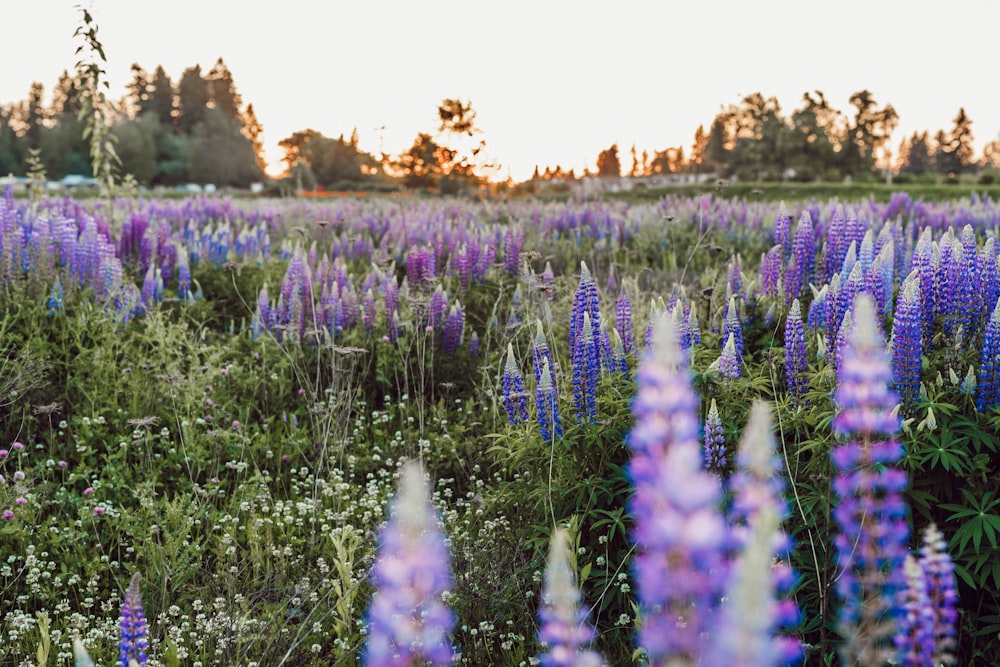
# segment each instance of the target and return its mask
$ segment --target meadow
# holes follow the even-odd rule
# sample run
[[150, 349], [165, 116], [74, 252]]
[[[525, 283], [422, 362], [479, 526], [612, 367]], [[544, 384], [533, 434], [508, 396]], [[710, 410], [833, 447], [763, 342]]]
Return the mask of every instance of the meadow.
[[[1000, 275], [996, 266], [1000, 206], [987, 195], [929, 202], [898, 192], [885, 199], [760, 201], [721, 193], [665, 196], [649, 202], [408, 199], [293, 200], [15, 199], [7, 192], [0, 211], [0, 665], [73, 664], [75, 638], [101, 666], [129, 659], [127, 643], [139, 641], [150, 666], [404, 664], [409, 650], [438, 665], [633, 664], [994, 664], [1000, 654], [1000, 436]], [[408, 632], [425, 643], [393, 645]]]

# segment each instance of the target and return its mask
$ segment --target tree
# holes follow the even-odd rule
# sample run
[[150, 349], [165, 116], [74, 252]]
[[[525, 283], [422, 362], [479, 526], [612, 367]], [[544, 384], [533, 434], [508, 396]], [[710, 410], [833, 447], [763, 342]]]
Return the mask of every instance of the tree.
[[15, 113], [13, 105], [0, 106], [0, 175], [14, 174], [19, 175], [24, 175], [24, 167], [27, 150], [26, 142], [18, 136], [14, 129]]
[[46, 117], [42, 102], [45, 87], [39, 82], [33, 82], [30, 87], [28, 98], [24, 104], [24, 111], [22, 115], [26, 128], [25, 136], [29, 147], [34, 148], [39, 148], [42, 128]]
[[252, 145], [258, 167], [263, 171], [267, 169], [267, 164], [264, 158], [264, 151], [262, 137], [263, 131], [263, 127], [257, 118], [252, 103], [249, 103], [242, 117], [242, 123], [243, 133], [250, 141]]
[[938, 167], [943, 173], [954, 175], [960, 174], [967, 170], [972, 165], [974, 150], [972, 145], [973, 137], [971, 129], [972, 122], [966, 114], [964, 108], [960, 108], [958, 114], [953, 120], [953, 126], [949, 134], [945, 137], [939, 149]]
[[78, 115], [82, 107], [79, 82], [76, 76], [71, 76], [65, 69], [60, 76], [54, 89], [50, 115], [56, 119], [66, 114], [73, 115]]
[[850, 103], [856, 110], [853, 122], [848, 129], [847, 136], [841, 155], [841, 163], [846, 173], [871, 173], [874, 169], [879, 152], [888, 141], [898, 122], [898, 115], [891, 104], [879, 109], [871, 91], [864, 90], [851, 94]]
[[131, 67], [132, 78], [127, 87], [128, 92], [127, 99], [133, 117], [141, 117], [150, 107], [150, 98], [151, 86], [148, 73], [137, 63], [133, 63]]
[[190, 178], [196, 182], [211, 183], [221, 186], [246, 187], [251, 183], [263, 180], [263, 175], [257, 165], [251, 142], [242, 134], [238, 125], [229, 119], [224, 112], [218, 109], [206, 109], [201, 120], [194, 128], [188, 160]]
[[921, 133], [914, 132], [909, 139], [904, 141], [900, 149], [900, 172], [915, 175], [921, 175], [930, 172], [933, 167], [933, 156], [927, 130]]
[[93, 170], [90, 160], [90, 145], [83, 133], [84, 125], [77, 116], [70, 114], [63, 114], [57, 123], [50, 127], [45, 127], [41, 130], [39, 147], [41, 148], [42, 160], [49, 178], [58, 179], [68, 174], [92, 175]]
[[792, 113], [788, 148], [789, 166], [795, 170], [795, 179], [802, 181], [808, 181], [834, 174], [838, 167], [840, 140], [842, 135], [844, 118], [841, 112], [831, 107], [822, 92], [817, 90], [814, 95], [808, 92], [803, 94], [803, 105]]
[[472, 101], [464, 102], [459, 99], [446, 98], [438, 107], [438, 113], [440, 121], [439, 131], [456, 135], [465, 134], [471, 137], [478, 133], [479, 129], [475, 125], [476, 113], [472, 108]]
[[208, 86], [209, 102], [231, 120], [238, 123], [243, 122], [240, 110], [242, 106], [242, 99], [236, 88], [232, 74], [221, 57], [220, 57], [205, 78]]
[[148, 108], [162, 125], [168, 127], [173, 127], [176, 122], [176, 116], [175, 93], [173, 83], [162, 66], [157, 66], [150, 83], [149, 90]]
[[440, 147], [429, 134], [419, 133], [413, 144], [407, 151], [400, 155], [394, 166], [403, 175], [405, 186], [410, 187], [430, 188], [437, 185], [441, 175], [440, 152]]
[[983, 150], [982, 165], [984, 167], [996, 169], [1000, 169], [1000, 134], [998, 137], [992, 140], [985, 145]]
[[614, 144], [607, 149], [601, 151], [597, 159], [597, 163], [598, 175], [602, 177], [621, 177], [621, 165], [618, 153], [618, 144]]
[[704, 127], [701, 123], [695, 132], [694, 138], [691, 150], [691, 156], [689, 160], [689, 165], [694, 174], [697, 175], [701, 173], [703, 163], [705, 162], [708, 145], [708, 136], [705, 131]]
[[312, 129], [307, 129], [296, 133], [280, 141], [279, 146], [285, 150], [284, 162], [288, 165], [289, 171], [295, 172], [297, 167], [306, 166], [311, 176], [317, 183], [326, 187], [340, 187], [342, 182], [360, 182], [369, 176], [366, 172], [374, 172], [375, 161], [373, 157], [358, 150], [355, 136], [349, 141], [342, 136], [336, 139], [331, 139]]
[[190, 134], [194, 128], [204, 117], [210, 97], [207, 81], [202, 77], [200, 66], [196, 65], [184, 70], [178, 85], [179, 111], [179, 126], [182, 133]]
[[148, 185], [156, 174], [156, 147], [153, 133], [138, 120], [132, 119], [123, 119], [113, 127], [112, 132], [117, 138], [117, 152], [121, 162], [121, 170], [123, 174], [131, 174], [139, 184]]

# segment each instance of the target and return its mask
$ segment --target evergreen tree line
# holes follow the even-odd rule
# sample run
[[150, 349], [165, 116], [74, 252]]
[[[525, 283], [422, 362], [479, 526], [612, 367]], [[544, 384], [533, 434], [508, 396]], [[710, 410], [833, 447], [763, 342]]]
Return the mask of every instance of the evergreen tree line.
[[[710, 174], [747, 181], [839, 181], [849, 177], [857, 179], [871, 178], [883, 169], [911, 177], [942, 175], [950, 179], [984, 169], [1000, 169], [1000, 137], [988, 143], [980, 157], [974, 155], [972, 121], [961, 107], [948, 130], [916, 132], [903, 139], [894, 153], [889, 143], [900, 117], [890, 103], [880, 107], [871, 92], [864, 89], [850, 96], [851, 111], [844, 112], [832, 107], [821, 90], [804, 93], [801, 106], [785, 116], [777, 99], [757, 92], [721, 109], [707, 130], [699, 125], [688, 153], [683, 146], [671, 147], [651, 153], [632, 146], [630, 160], [623, 162], [616, 144], [598, 154], [596, 175], [604, 176], [645, 176], [663, 174]], [[535, 179], [576, 178], [574, 172], [559, 167], [535, 170]]]
[[[883, 168], [911, 177], [956, 177], [985, 168], [1000, 169], [1000, 137], [988, 143], [979, 157], [974, 154], [971, 118], [960, 108], [949, 130], [914, 132], [893, 152], [888, 144], [900, 118], [891, 104], [879, 105], [868, 89], [852, 94], [848, 113], [834, 108], [820, 90], [803, 94], [801, 105], [786, 116], [776, 98], [756, 92], [721, 109], [707, 130], [699, 125], [687, 153], [682, 145], [640, 154], [634, 145], [629, 157], [620, 156], [617, 143], [599, 153], [595, 175], [711, 174], [748, 181], [838, 181], [847, 177], [867, 179]], [[112, 127], [123, 174], [131, 174], [139, 184], [170, 186], [191, 182], [241, 187], [264, 180], [262, 128], [251, 104], [244, 104], [229, 69], [221, 57], [206, 75], [198, 65], [185, 69], [176, 84], [160, 65], [151, 73], [135, 63], [125, 97], [116, 105]], [[477, 187], [497, 171], [487, 156], [471, 102], [446, 98], [438, 108], [440, 123], [437, 134], [420, 132], [410, 147], [397, 155], [374, 155], [359, 149], [357, 130], [348, 137], [330, 138], [313, 129], [300, 130], [280, 142], [291, 183], [297, 188], [358, 189], [401, 186], [455, 192]], [[31, 170], [30, 155], [36, 150], [50, 180], [70, 174], [91, 175], [89, 149], [81, 119], [80, 77], [64, 71], [53, 89], [49, 106], [44, 106], [44, 85], [33, 82], [26, 99], [0, 106], [0, 175], [24, 176]], [[576, 179], [576, 172], [558, 166], [535, 170], [533, 179]]]
[[[139, 184], [171, 186], [191, 182], [240, 187], [264, 180], [261, 137], [262, 127], [251, 104], [244, 105], [228, 67], [221, 57], [206, 75], [198, 64], [185, 70], [175, 84], [161, 65], [151, 74], [138, 64], [133, 64], [127, 94], [114, 108], [111, 131], [115, 138], [122, 174], [131, 174]], [[82, 106], [80, 75], [64, 71], [53, 89], [51, 103], [45, 107], [43, 84], [33, 83], [25, 100], [0, 106], [0, 175], [25, 176], [29, 168], [28, 159], [32, 151], [37, 151], [48, 178], [56, 180], [68, 174], [91, 175], [89, 147], [79, 115]]]

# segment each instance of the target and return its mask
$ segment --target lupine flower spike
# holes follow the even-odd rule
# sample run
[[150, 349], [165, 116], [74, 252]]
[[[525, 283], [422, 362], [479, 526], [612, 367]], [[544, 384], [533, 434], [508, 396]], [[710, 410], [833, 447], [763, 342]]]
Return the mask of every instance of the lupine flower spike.
[[705, 465], [706, 469], [720, 476], [725, 472], [729, 462], [725, 443], [723, 427], [715, 399], [712, 399], [709, 411], [704, 424], [704, 439]]
[[837, 592], [842, 602], [838, 619], [845, 639], [841, 654], [846, 665], [881, 665], [893, 656], [894, 625], [899, 592], [907, 586], [903, 566], [909, 534], [906, 503], [901, 496], [907, 484], [907, 474], [896, 466], [903, 457], [903, 446], [895, 437], [900, 428], [897, 395], [888, 389], [892, 378], [889, 359], [872, 302], [866, 293], [856, 298], [854, 323], [844, 353], [835, 400], [839, 410], [832, 423], [833, 431], [847, 442], [834, 448], [831, 455], [836, 472], [833, 487], [837, 502], [833, 515], [839, 530], [834, 540], [838, 561]]
[[512, 344], [508, 344], [508, 350], [502, 380], [502, 386], [504, 406], [510, 424], [517, 425], [526, 421], [528, 417], [527, 408], [527, 398], [523, 380], [515, 359]]
[[745, 665], [749, 667], [769, 666], [794, 662], [801, 655], [801, 645], [793, 637], [780, 635], [780, 629], [794, 627], [798, 621], [798, 609], [788, 596], [794, 583], [794, 575], [787, 562], [791, 544], [780, 524], [789, 514], [784, 498], [785, 482], [773, 432], [770, 409], [765, 402], [758, 400], [752, 405], [749, 419], [740, 442], [736, 471], [731, 479], [731, 490], [734, 500], [731, 514], [733, 547], [740, 552], [723, 608], [720, 630], [713, 634], [712, 657], [708, 664], [716, 667]]
[[146, 624], [139, 586], [142, 577], [139, 573], [135, 573], [125, 594], [121, 611], [119, 653], [118, 667], [129, 667], [133, 665], [144, 667], [148, 664], [147, 650], [148, 646]]
[[433, 507], [422, 467], [417, 462], [408, 462], [401, 470], [398, 494], [392, 503], [389, 520], [380, 532], [377, 559], [372, 573], [376, 590], [367, 614], [368, 629], [363, 661], [364, 667], [395, 667], [399, 665], [430, 665], [441, 667], [452, 664], [454, 653], [449, 637], [455, 617], [442, 600], [442, 594], [450, 589], [449, 559], [439, 520]]
[[563, 435], [558, 407], [558, 395], [552, 379], [551, 371], [548, 361], [544, 359], [540, 375], [540, 379], [536, 387], [536, 399], [537, 417], [541, 437], [544, 442], [550, 442], [553, 438], [558, 439]]
[[637, 392], [632, 408], [636, 421], [627, 441], [633, 455], [628, 470], [635, 489], [629, 507], [635, 522], [633, 537], [637, 552], [633, 560], [641, 617], [639, 641], [652, 665], [696, 665], [704, 649], [706, 634], [712, 626], [726, 578], [725, 553], [729, 534], [718, 508], [721, 495], [720, 480], [703, 469], [699, 437], [698, 398], [691, 387], [691, 375], [668, 313], [660, 317], [653, 334], [653, 344], [637, 372]]
[[808, 390], [806, 343], [799, 299], [793, 301], [786, 320], [784, 339], [785, 364], [787, 392], [794, 405], [801, 405]]
[[543, 667], [600, 667], [604, 661], [600, 654], [588, 648], [595, 636], [595, 630], [587, 623], [586, 610], [580, 607], [581, 598], [570, 562], [569, 543], [565, 529], [558, 528], [551, 539], [542, 600], [542, 606], [539, 612], [540, 622], [539, 639], [548, 650], [538, 658]]

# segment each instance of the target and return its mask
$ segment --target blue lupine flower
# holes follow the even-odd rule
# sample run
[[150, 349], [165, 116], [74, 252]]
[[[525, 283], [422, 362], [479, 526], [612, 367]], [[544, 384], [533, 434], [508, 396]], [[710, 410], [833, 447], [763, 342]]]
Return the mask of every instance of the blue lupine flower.
[[958, 617], [957, 607], [958, 597], [954, 572], [954, 566], [948, 554], [948, 544], [935, 524], [930, 524], [924, 532], [923, 545], [920, 550], [919, 564], [924, 574], [929, 602], [929, 606], [933, 613], [933, 634], [935, 650], [931, 660], [934, 665], [947, 664], [953, 660], [948, 653], [955, 648]]
[[367, 635], [362, 661], [366, 667], [394, 667], [398, 665], [431, 665], [441, 667], [452, 664], [455, 654], [449, 638], [454, 622], [454, 615], [442, 602], [442, 594], [451, 589], [448, 552], [437, 515], [431, 503], [429, 490], [421, 465], [409, 461], [401, 470], [398, 493], [392, 503], [387, 524], [380, 530], [378, 552], [372, 575], [376, 589], [367, 614]]
[[506, 361], [502, 378], [502, 391], [504, 406], [510, 424], [517, 425], [525, 422], [528, 418], [527, 407], [527, 397], [522, 377], [515, 359], [512, 344], [508, 343], [508, 347]]
[[789, 396], [793, 403], [801, 406], [808, 388], [806, 344], [799, 300], [795, 299], [792, 303], [785, 325], [784, 340], [786, 380], [786, 385]]
[[536, 324], [536, 333], [533, 343], [533, 370], [536, 382], [540, 382], [542, 366], [546, 363], [552, 364], [552, 359], [550, 350], [544, 333], [542, 321], [537, 319]]
[[442, 348], [444, 352], [451, 354], [458, 350], [461, 344], [464, 327], [464, 312], [461, 307], [461, 304], [457, 302], [451, 306], [445, 322], [444, 333], [442, 343]]
[[631, 302], [627, 291], [622, 289], [616, 301], [616, 312], [615, 327], [623, 343], [625, 355], [633, 355], [635, 351], [635, 336], [633, 331]]
[[638, 368], [637, 393], [632, 408], [636, 420], [627, 442], [633, 454], [628, 469], [635, 490], [628, 506], [635, 521], [633, 537], [637, 550], [633, 560], [641, 617], [639, 640], [651, 664], [696, 664], [705, 647], [706, 634], [714, 625], [717, 607], [727, 578], [725, 551], [729, 539], [726, 524], [718, 510], [721, 492], [719, 479], [704, 470], [699, 439], [698, 398], [691, 387], [691, 374], [669, 317], [662, 315], [654, 330], [653, 345]]
[[581, 598], [570, 562], [569, 543], [565, 529], [559, 528], [554, 533], [551, 540], [542, 596], [542, 605], [539, 610], [539, 639], [548, 650], [538, 658], [543, 667], [600, 667], [604, 662], [601, 655], [588, 647], [597, 635], [587, 621], [587, 611], [580, 606]]
[[903, 565], [908, 587], [902, 591], [900, 605], [901, 611], [894, 640], [897, 655], [895, 664], [900, 664], [906, 667], [932, 667], [940, 663], [930, 661], [935, 652], [934, 637], [934, 614], [927, 591], [927, 582], [921, 567], [912, 555], [907, 555]]
[[1000, 299], [998, 299], [985, 329], [980, 357], [979, 377], [977, 385], [976, 402], [977, 409], [981, 412], [989, 410], [1000, 403]]
[[125, 594], [121, 610], [119, 652], [118, 667], [128, 667], [133, 660], [141, 667], [145, 667], [148, 663], [147, 651], [148, 645], [146, 624], [139, 586], [141, 578], [140, 573], [135, 573]]
[[788, 212], [784, 201], [780, 201], [777, 213], [774, 228], [774, 243], [782, 248], [782, 258], [788, 258], [791, 254], [791, 226], [792, 222]]
[[724, 317], [722, 331], [722, 340], [728, 342], [730, 335], [732, 335], [734, 344], [735, 356], [739, 364], [742, 365], [744, 346], [742, 324], [739, 315], [735, 298], [731, 296]]
[[721, 477], [726, 470], [729, 462], [728, 452], [726, 448], [723, 427], [715, 399], [712, 399], [709, 411], [706, 417], [704, 425], [704, 456], [706, 469]]
[[838, 530], [834, 543], [837, 553], [839, 575], [836, 588], [842, 603], [839, 613], [839, 623], [846, 639], [842, 652], [845, 664], [879, 664], [892, 657], [891, 646], [899, 592], [906, 586], [902, 568], [909, 534], [906, 503], [901, 496], [907, 484], [907, 474], [897, 467], [903, 455], [903, 445], [894, 438], [901, 426], [895, 410], [899, 399], [889, 388], [892, 377], [890, 363], [870, 298], [863, 294], [858, 296], [854, 308], [854, 324], [844, 356], [835, 397], [838, 412], [832, 423], [834, 433], [849, 441], [834, 448], [831, 455], [837, 473], [833, 486], [837, 501], [833, 514]]
[[549, 363], [545, 359], [542, 366], [539, 381], [536, 388], [536, 398], [537, 418], [541, 437], [544, 442], [550, 442], [553, 438], [560, 439], [563, 434], [558, 407], [558, 393], [553, 381]]
[[585, 262], [581, 262], [581, 278], [573, 299], [569, 335], [570, 348], [571, 352], [577, 349], [577, 338], [582, 334], [584, 314], [588, 314], [591, 322], [595, 346], [600, 354], [598, 337], [600, 326], [599, 298], [595, 282]]
[[723, 379], [731, 379], [740, 378], [742, 370], [742, 365], [735, 346], [735, 335], [730, 332], [717, 363], [718, 368]]
[[729, 667], [733, 665], [764, 667], [794, 663], [801, 655], [801, 646], [793, 636], [782, 636], [781, 630], [797, 626], [799, 616], [796, 604], [789, 598], [795, 575], [788, 564], [790, 541], [780, 525], [789, 513], [784, 497], [785, 484], [772, 430], [770, 411], [766, 403], [758, 400], [753, 403], [737, 456], [737, 469], [731, 480], [730, 487], [734, 499], [731, 514], [733, 547], [741, 553], [733, 567], [732, 578], [707, 660], [706, 667]]
[[584, 312], [582, 329], [576, 340], [576, 346], [573, 350], [572, 360], [573, 370], [573, 377], [572, 381], [574, 409], [579, 423], [592, 422], [596, 416], [596, 389], [599, 372], [600, 357], [596, 348], [592, 325], [589, 313]]
[[923, 322], [919, 275], [915, 269], [904, 281], [897, 303], [893, 324], [892, 345], [892, 362], [894, 386], [899, 394], [902, 407], [909, 413], [916, 405], [919, 395], [922, 361], [922, 347], [923, 343], [922, 328]]

